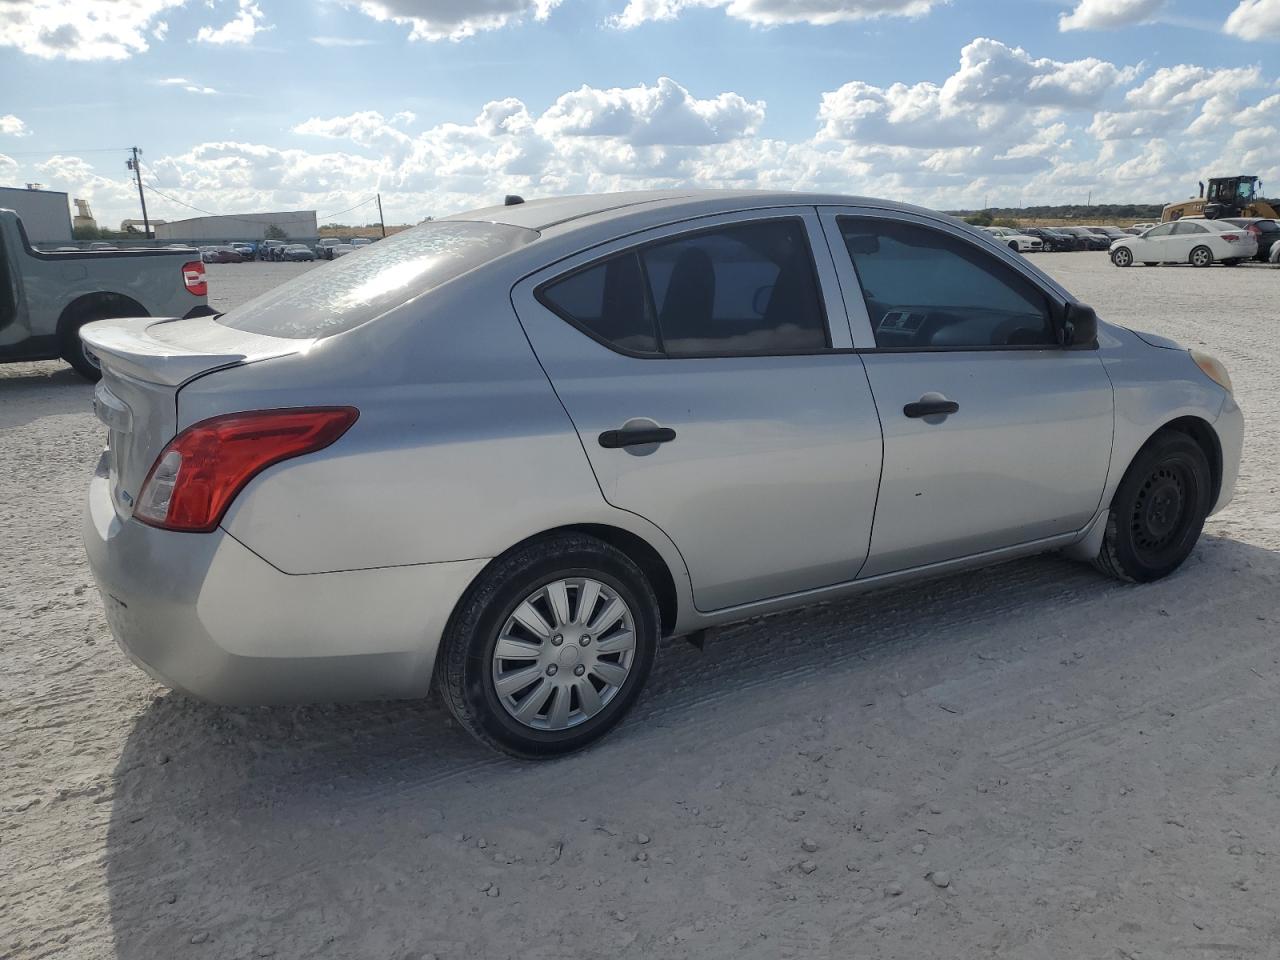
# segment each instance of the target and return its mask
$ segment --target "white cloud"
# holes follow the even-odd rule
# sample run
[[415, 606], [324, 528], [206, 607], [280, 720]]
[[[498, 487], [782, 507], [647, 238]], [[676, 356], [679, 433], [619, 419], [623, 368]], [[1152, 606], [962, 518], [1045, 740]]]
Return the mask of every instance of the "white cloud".
[[619, 138], [632, 145], [694, 145], [719, 143], [755, 133], [764, 118], [766, 104], [762, 101], [751, 102], [735, 93], [723, 93], [713, 99], [699, 100], [673, 80], [662, 76], [654, 87], [615, 88], [600, 90], [585, 85], [576, 91], [562, 95], [537, 121], [538, 131], [549, 137], [564, 135]]
[[1166, 0], [1079, 0], [1076, 7], [1072, 12], [1059, 15], [1059, 27], [1060, 31], [1113, 29], [1148, 22], [1165, 6]]
[[215, 89], [181, 77], [172, 77], [158, 80], [156, 83], [162, 86], [178, 86], [183, 88], [186, 92], [204, 95], [215, 95], [220, 92]]
[[1158, 69], [1142, 83], [1125, 93], [1125, 110], [1097, 112], [1089, 129], [1090, 134], [1101, 140], [1131, 139], [1158, 136], [1176, 132], [1192, 135], [1207, 135], [1225, 124], [1240, 124], [1240, 98], [1245, 92], [1267, 85], [1258, 66], [1211, 70], [1197, 65], [1180, 64]]
[[1136, 70], [1092, 58], [1065, 62], [1033, 57], [1024, 50], [980, 37], [963, 47], [958, 69], [940, 85], [925, 82], [881, 88], [856, 80], [823, 95], [819, 111], [823, 137], [925, 148], [995, 145], [1029, 136], [1031, 131], [1063, 110], [1095, 107], [1115, 85], [1132, 79]]
[[1280, 0], [1241, 0], [1229, 16], [1224, 25], [1225, 32], [1247, 40], [1280, 39]]
[[46, 59], [91, 60], [123, 60], [148, 49], [147, 34], [162, 11], [184, 4], [185, 0], [17, 0], [0, 0], [0, 45], [13, 47], [26, 54]]
[[0, 135], [19, 137], [29, 136], [31, 132], [23, 120], [12, 114], [0, 115]]
[[563, 0], [340, 0], [358, 8], [376, 20], [410, 26], [409, 39], [432, 41], [447, 39], [457, 41], [484, 31], [498, 29], [530, 16], [539, 21], [545, 20]]
[[677, 18], [686, 8], [722, 8], [728, 16], [760, 26], [800, 23], [823, 25], [888, 16], [919, 17], [950, 0], [629, 0], [623, 11], [611, 19], [611, 23], [622, 28], [632, 28], [649, 21], [671, 20]]
[[273, 28], [264, 23], [265, 16], [255, 0], [238, 0], [238, 10], [232, 19], [219, 27], [204, 26], [199, 29], [196, 36], [196, 41], [217, 45], [235, 44], [240, 45], [249, 44], [257, 34]]
[[315, 36], [310, 38], [312, 43], [323, 47], [350, 48], [374, 45], [374, 41], [364, 38], [333, 36]]

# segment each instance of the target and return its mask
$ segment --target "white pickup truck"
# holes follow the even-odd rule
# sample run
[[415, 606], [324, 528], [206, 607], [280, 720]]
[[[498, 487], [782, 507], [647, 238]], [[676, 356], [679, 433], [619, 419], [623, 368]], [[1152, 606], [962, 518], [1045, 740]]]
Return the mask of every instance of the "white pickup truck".
[[151, 249], [45, 252], [32, 248], [16, 212], [0, 208], [0, 362], [64, 359], [89, 380], [99, 379], [98, 363], [85, 349], [78, 334], [83, 324], [103, 318], [200, 316], [214, 313], [208, 304], [205, 267], [196, 250]]

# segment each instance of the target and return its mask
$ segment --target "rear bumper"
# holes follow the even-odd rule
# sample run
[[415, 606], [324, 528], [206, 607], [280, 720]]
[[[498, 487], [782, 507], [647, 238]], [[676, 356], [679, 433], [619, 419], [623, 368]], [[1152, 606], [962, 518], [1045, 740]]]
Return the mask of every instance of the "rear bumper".
[[205, 700], [230, 705], [417, 697], [427, 693], [440, 636], [456, 603], [486, 561], [477, 560], [297, 576], [282, 573], [221, 529], [209, 534], [185, 534], [159, 530], [115, 514], [106, 477], [93, 478], [82, 536], [115, 639], [134, 663], [163, 684]]

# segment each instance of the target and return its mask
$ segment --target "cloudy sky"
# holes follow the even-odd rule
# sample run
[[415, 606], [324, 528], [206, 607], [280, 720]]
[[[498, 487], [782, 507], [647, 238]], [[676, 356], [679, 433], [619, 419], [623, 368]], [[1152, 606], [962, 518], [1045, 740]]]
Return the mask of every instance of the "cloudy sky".
[[312, 208], [346, 223], [375, 218], [370, 205], [343, 212], [381, 190], [388, 222], [406, 222], [493, 202], [509, 192], [529, 196], [653, 186], [801, 188], [889, 197], [945, 208], [1085, 201], [1163, 201], [1188, 195], [1205, 174], [1257, 173], [1280, 188], [1280, 0], [0, 0], [0, 185], [37, 182], [90, 200], [103, 225], [138, 215], [124, 148], [141, 146], [151, 215], [174, 220], [187, 215]]

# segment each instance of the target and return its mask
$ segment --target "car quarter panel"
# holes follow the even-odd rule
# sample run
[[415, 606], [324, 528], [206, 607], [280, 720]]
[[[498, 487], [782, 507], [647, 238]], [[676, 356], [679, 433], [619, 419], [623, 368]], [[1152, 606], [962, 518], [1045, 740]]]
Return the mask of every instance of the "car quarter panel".
[[684, 570], [676, 550], [648, 523], [604, 503], [574, 429], [534, 357], [513, 314], [507, 284], [499, 284], [482, 270], [433, 290], [379, 320], [318, 342], [308, 353], [220, 371], [192, 382], [179, 393], [179, 427], [228, 411], [306, 405], [352, 405], [361, 411], [358, 421], [338, 442], [316, 454], [278, 464], [254, 478], [229, 508], [222, 527], [276, 567], [295, 574], [489, 558], [546, 529], [569, 524], [598, 523], [621, 527], [647, 540], [667, 563], [679, 590]]

